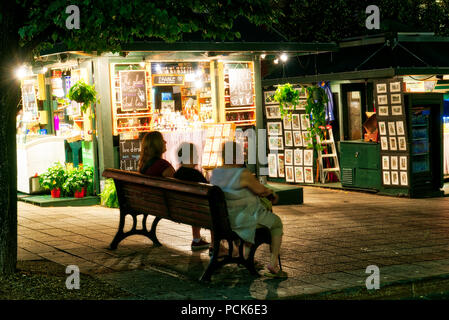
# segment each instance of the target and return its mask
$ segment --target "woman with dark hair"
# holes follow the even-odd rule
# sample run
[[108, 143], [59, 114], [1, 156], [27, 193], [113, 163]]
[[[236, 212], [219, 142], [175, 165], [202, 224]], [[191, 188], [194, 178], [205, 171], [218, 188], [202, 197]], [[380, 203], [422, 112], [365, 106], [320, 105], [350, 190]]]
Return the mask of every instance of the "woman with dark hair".
[[[172, 165], [166, 160], [162, 159], [162, 155], [166, 152], [166, 143], [161, 133], [157, 131], [146, 133], [141, 143], [141, 150], [138, 165], [138, 169], [140, 173], [151, 176], [164, 177], [174, 177], [175, 171]], [[202, 239], [200, 235], [200, 229], [198, 228], [192, 227], [194, 238], [191, 245], [192, 250], [197, 250], [209, 248], [209, 243]]]
[[243, 151], [241, 146], [234, 142], [226, 142], [222, 148], [223, 166], [212, 171], [210, 183], [219, 186], [223, 191], [225, 196], [231, 228], [235, 232], [245, 241], [245, 251], [249, 251], [248, 245], [254, 244], [256, 229], [261, 226], [269, 227], [271, 234], [271, 252], [270, 261], [267, 266], [268, 272], [264, 275], [272, 277], [284, 278], [288, 275], [281, 270], [278, 261], [283, 232], [283, 227], [281, 219], [267, 208], [262, 202], [259, 197], [264, 197], [271, 198], [273, 203], [277, 202], [278, 196], [270, 189], [261, 184], [251, 172], [243, 167]]

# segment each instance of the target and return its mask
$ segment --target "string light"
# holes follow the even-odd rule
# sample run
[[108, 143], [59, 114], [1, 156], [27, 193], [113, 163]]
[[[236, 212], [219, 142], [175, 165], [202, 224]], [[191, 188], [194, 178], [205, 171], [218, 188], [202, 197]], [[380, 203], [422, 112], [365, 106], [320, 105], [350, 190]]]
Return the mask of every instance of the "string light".
[[280, 57], [280, 58], [282, 62], [286, 62], [288, 59], [288, 58], [287, 54], [283, 53], [282, 53]]

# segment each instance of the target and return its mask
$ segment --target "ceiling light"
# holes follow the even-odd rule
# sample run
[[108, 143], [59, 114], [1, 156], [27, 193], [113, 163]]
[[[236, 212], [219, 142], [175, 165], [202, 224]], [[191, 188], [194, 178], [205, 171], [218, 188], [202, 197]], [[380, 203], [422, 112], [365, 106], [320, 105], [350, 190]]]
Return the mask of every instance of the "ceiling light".
[[261, 59], [265, 59], [266, 58], [266, 54], [261, 54], [260, 57]]
[[280, 58], [282, 62], [286, 62], [288, 59], [288, 58], [287, 54], [283, 53], [282, 53], [280, 57]]
[[18, 67], [15, 72], [16, 77], [19, 79], [23, 79], [27, 74], [27, 70], [25, 66], [23, 65], [19, 67]]
[[275, 64], [278, 64], [279, 63], [279, 59], [277, 57], [274, 61]]

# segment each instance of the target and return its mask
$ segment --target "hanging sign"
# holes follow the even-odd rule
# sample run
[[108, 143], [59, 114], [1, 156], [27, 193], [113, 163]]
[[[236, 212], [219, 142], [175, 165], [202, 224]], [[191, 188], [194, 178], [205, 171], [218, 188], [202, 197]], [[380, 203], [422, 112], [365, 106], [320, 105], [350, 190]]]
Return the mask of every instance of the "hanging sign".
[[140, 155], [140, 142], [139, 138], [134, 140], [120, 140], [120, 169], [125, 170], [133, 171], [137, 171], [137, 166]]
[[241, 106], [252, 105], [254, 104], [253, 91], [252, 81], [251, 70], [247, 68], [242, 69], [229, 69], [229, 76], [230, 98], [230, 102], [231, 106]]
[[184, 84], [184, 75], [153, 75], [152, 77], [153, 85], [156, 86], [176, 85], [183, 86]]
[[121, 107], [122, 111], [127, 111], [144, 110], [148, 109], [146, 95], [145, 74], [145, 70], [123, 70], [119, 72], [120, 78]]

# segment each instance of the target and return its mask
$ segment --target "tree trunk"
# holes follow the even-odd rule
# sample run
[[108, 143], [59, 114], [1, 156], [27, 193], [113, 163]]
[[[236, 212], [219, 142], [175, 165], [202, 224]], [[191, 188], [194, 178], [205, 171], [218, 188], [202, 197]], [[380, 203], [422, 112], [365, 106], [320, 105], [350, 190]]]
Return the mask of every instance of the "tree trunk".
[[17, 108], [20, 102], [20, 82], [14, 77], [14, 71], [19, 64], [23, 63], [24, 56], [19, 44], [18, 23], [18, 19], [20, 12], [15, 1], [2, 1], [0, 5], [2, 16], [0, 20], [0, 25], [2, 32], [0, 40], [0, 274], [10, 274], [15, 272], [17, 260], [17, 166], [16, 143], [16, 118]]

